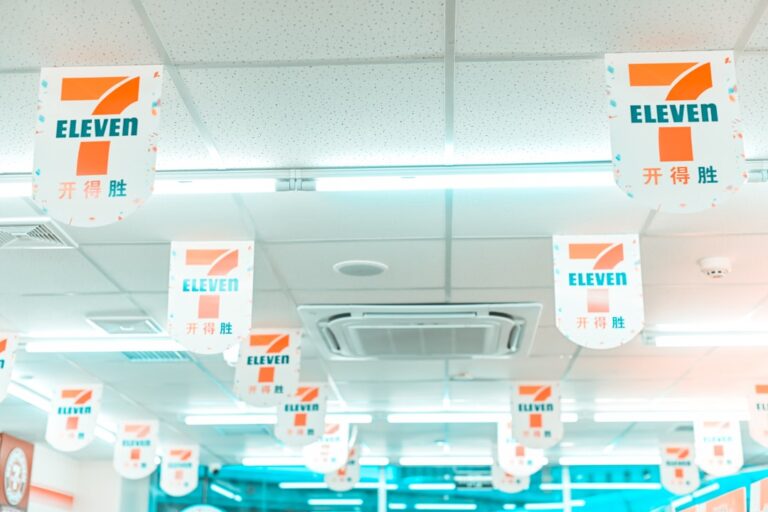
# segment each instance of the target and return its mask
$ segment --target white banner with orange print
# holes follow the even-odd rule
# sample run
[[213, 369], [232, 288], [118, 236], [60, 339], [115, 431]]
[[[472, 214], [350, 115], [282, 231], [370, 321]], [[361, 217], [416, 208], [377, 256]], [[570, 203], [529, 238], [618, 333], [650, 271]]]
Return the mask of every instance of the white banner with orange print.
[[563, 335], [578, 345], [592, 349], [607, 349], [619, 346], [634, 338], [642, 330], [644, 322], [644, 311], [642, 281], [640, 265], [639, 239], [637, 235], [603, 235], [599, 236], [553, 236], [554, 277], [557, 327]]
[[752, 391], [749, 396], [749, 432], [753, 440], [765, 447], [768, 447], [768, 384], [759, 384], [753, 386]]
[[299, 383], [301, 330], [288, 330], [280, 332], [267, 332], [253, 329], [248, 338], [242, 342], [235, 373], [234, 389], [239, 399], [253, 406], [272, 406], [280, 404], [288, 396], [295, 394]]
[[17, 345], [17, 338], [14, 334], [6, 333], [0, 333], [0, 403], [6, 398], [14, 364]]
[[768, 512], [768, 478], [766, 478], [752, 483], [750, 487], [750, 508], [749, 512]]
[[305, 465], [309, 470], [323, 474], [329, 473], [343, 467], [346, 462], [349, 451], [349, 425], [345, 423], [326, 423], [324, 432], [321, 438], [317, 441], [303, 447], [302, 451]]
[[45, 439], [55, 449], [66, 452], [78, 451], [86, 446], [94, 439], [97, 420], [101, 406], [103, 388], [102, 384], [90, 384], [88, 385], [67, 386], [58, 388], [54, 392], [48, 419]]
[[607, 54], [605, 59], [608, 94], [608, 106], [614, 175], [617, 185], [631, 198], [635, 198], [651, 208], [667, 212], [695, 212], [715, 207], [735, 193], [746, 182], [748, 169], [745, 158], [733, 53], [729, 51], [626, 54]]
[[116, 470], [122, 477], [129, 479], [141, 479], [151, 474], [156, 468], [156, 459], [158, 447], [159, 427], [158, 421], [153, 420], [139, 421], [125, 422], [118, 425], [115, 442], [113, 463]]
[[200, 450], [198, 445], [184, 445], [182, 446], [172, 446], [165, 450], [162, 460], [160, 475], [160, 486], [161, 490], [170, 496], [177, 497], [185, 496], [193, 492], [198, 487], [199, 471], [199, 460]]
[[121, 220], [135, 211], [150, 197], [153, 188], [159, 131], [159, 109], [163, 66], [121, 66], [116, 67], [64, 68], [43, 68], [41, 72], [34, 149], [33, 197], [44, 213], [68, 225], [90, 227], [107, 225]]
[[361, 474], [359, 460], [360, 452], [359, 447], [354, 446], [349, 449], [346, 462], [342, 467], [335, 471], [324, 474], [324, 480], [330, 490], [337, 492], [346, 492], [352, 490], [359, 481]]
[[516, 494], [528, 490], [530, 483], [530, 476], [517, 476], [507, 472], [497, 464], [494, 464], [491, 469], [492, 486], [497, 490], [509, 494]]
[[714, 476], [725, 476], [737, 473], [744, 464], [740, 424], [737, 420], [716, 421], [694, 421], [694, 429], [696, 460], [699, 467], [705, 472]]
[[689, 494], [698, 489], [700, 482], [699, 470], [695, 462], [694, 451], [694, 447], [692, 442], [670, 442], [661, 444], [661, 462], [660, 467], [661, 483], [666, 490], [674, 494], [679, 495]]
[[284, 403], [277, 408], [277, 423], [275, 427], [275, 435], [277, 439], [288, 445], [297, 446], [304, 446], [321, 438], [325, 430], [326, 402], [327, 402], [325, 384], [319, 383], [304, 383], [299, 386], [295, 394], [287, 397]]
[[549, 448], [559, 443], [563, 436], [564, 430], [561, 416], [560, 383], [552, 382], [545, 383], [518, 383], [513, 386], [512, 401], [512, 426], [515, 439], [524, 446], [536, 449], [542, 449]]
[[519, 476], [529, 476], [534, 474], [540, 470], [546, 463], [543, 450], [527, 448], [516, 441], [512, 426], [512, 421], [507, 420], [498, 422], [497, 429], [497, 464], [507, 473]]
[[209, 354], [222, 353], [232, 345], [239, 344], [246, 340], [251, 326], [253, 291], [253, 270], [254, 254], [252, 242], [172, 242], [171, 247], [168, 316], [168, 331], [170, 336], [194, 353]]
[[740, 488], [722, 495], [695, 506], [682, 509], [678, 512], [747, 512], [746, 488]]

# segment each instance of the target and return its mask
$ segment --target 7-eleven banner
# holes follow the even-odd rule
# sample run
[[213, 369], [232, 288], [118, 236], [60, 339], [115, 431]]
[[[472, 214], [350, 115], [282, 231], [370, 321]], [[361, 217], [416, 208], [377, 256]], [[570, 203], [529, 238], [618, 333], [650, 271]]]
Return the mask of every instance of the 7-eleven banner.
[[631, 340], [642, 330], [644, 322], [644, 307], [638, 235], [602, 235], [598, 236], [553, 236], [554, 277], [557, 326], [561, 333], [576, 344], [591, 349], [608, 349], [617, 347]]
[[33, 198], [45, 213], [69, 226], [96, 227], [117, 222], [134, 212], [150, 197], [153, 188], [159, 131], [159, 109], [163, 66], [121, 66], [117, 67], [45, 68], [41, 70], [34, 149]]
[[551, 382], [547, 383], [519, 383], [513, 386], [512, 401], [512, 425], [515, 438], [518, 442], [529, 448], [540, 449], [549, 448], [559, 443], [563, 436], [564, 430], [561, 418], [560, 393], [559, 383]]
[[740, 488], [712, 499], [698, 505], [680, 510], [679, 512], [747, 512], [746, 488]]
[[768, 478], [751, 483], [750, 489], [750, 507], [749, 512], [768, 512]]
[[14, 365], [16, 348], [17, 348], [17, 339], [15, 335], [4, 333], [0, 333], [0, 403], [6, 398], [8, 389], [11, 379], [12, 370]]
[[155, 458], [157, 454], [159, 425], [155, 419], [146, 421], [137, 421], [121, 423], [118, 427], [116, 440], [114, 448], [114, 456], [113, 463], [116, 470], [122, 477], [129, 479], [141, 479], [151, 474], [156, 468]]
[[160, 487], [163, 492], [170, 496], [179, 497], [187, 495], [193, 492], [198, 486], [199, 472], [199, 460], [200, 450], [198, 445], [186, 445], [184, 446], [172, 446], [167, 449], [163, 456], [160, 474]]
[[321, 439], [303, 447], [302, 451], [305, 465], [309, 470], [323, 474], [329, 473], [343, 467], [346, 462], [349, 451], [349, 425], [345, 423], [326, 423], [324, 433]]
[[360, 450], [358, 446], [354, 446], [349, 449], [347, 456], [347, 462], [340, 468], [335, 471], [324, 474], [324, 480], [330, 490], [337, 492], [346, 492], [353, 489], [360, 479], [360, 466], [359, 462]]
[[48, 419], [45, 439], [55, 449], [66, 452], [72, 452], [82, 449], [94, 439], [98, 416], [100, 411], [103, 389], [102, 384], [90, 384], [92, 385], [72, 386], [62, 387], [55, 390], [52, 401]]
[[749, 397], [749, 429], [751, 437], [758, 443], [765, 447], [768, 447], [768, 384], [758, 384], [753, 387], [752, 392]]
[[528, 490], [530, 483], [530, 476], [518, 476], [508, 473], [497, 464], [494, 464], [491, 469], [492, 484], [495, 490], [509, 494], [516, 494]]
[[497, 428], [497, 464], [507, 473], [519, 476], [529, 476], [534, 474], [540, 470], [546, 463], [543, 450], [527, 448], [521, 444], [516, 443], [511, 421], [507, 420], [498, 423]]
[[698, 421], [694, 423], [694, 432], [696, 452], [696, 461], [699, 467], [708, 474], [715, 476], [725, 476], [737, 473], [744, 464], [740, 425], [739, 421], [730, 420], [728, 421]]
[[698, 489], [700, 482], [699, 470], [695, 462], [694, 455], [694, 448], [693, 443], [670, 443], [661, 444], [661, 461], [660, 468], [661, 482], [665, 489], [674, 494], [679, 495], [689, 494]]
[[286, 397], [294, 394], [299, 384], [300, 364], [300, 330], [289, 330], [280, 332], [251, 331], [250, 336], [243, 341], [240, 348], [240, 354], [235, 373], [234, 389], [237, 395], [242, 401], [255, 406], [272, 406], [280, 404]]
[[275, 427], [275, 437], [287, 445], [304, 446], [320, 439], [325, 431], [326, 401], [326, 393], [325, 384], [317, 383], [300, 384], [295, 394], [287, 397], [282, 405], [277, 407], [277, 423]]
[[253, 288], [253, 267], [254, 255], [252, 242], [172, 242], [171, 247], [168, 316], [168, 333], [192, 352], [204, 354], [222, 353], [228, 348], [247, 339], [251, 327]]

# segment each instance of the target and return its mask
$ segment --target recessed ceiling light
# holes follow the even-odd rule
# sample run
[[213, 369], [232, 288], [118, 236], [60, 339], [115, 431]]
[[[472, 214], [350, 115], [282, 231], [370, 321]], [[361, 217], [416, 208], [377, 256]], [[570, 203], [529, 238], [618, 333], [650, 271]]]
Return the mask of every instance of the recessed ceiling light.
[[333, 270], [341, 274], [356, 277], [368, 277], [378, 275], [388, 270], [388, 266], [382, 262], [363, 260], [348, 260], [337, 263], [333, 266]]

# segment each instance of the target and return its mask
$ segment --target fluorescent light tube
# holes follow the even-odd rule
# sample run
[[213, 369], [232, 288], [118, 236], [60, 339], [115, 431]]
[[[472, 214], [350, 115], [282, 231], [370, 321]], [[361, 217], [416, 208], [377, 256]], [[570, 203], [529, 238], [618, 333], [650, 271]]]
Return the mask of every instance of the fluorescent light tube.
[[[387, 416], [387, 422], [394, 424], [430, 424], [453, 423], [464, 423], [468, 424], [479, 423], [497, 423], [509, 419], [510, 413], [492, 412], [435, 412], [433, 413], [392, 413]], [[561, 413], [561, 420], [565, 423], [573, 423], [578, 421], [578, 414], [571, 412]]]
[[[322, 482], [283, 482], [279, 484], [279, 488], [286, 490], [310, 490], [327, 489], [328, 487], [326, 483]], [[353, 487], [356, 489], [367, 490], [379, 488], [379, 482], [360, 482]], [[398, 490], [398, 485], [394, 484], [386, 484], [386, 490]]]
[[[662, 489], [661, 483], [636, 483], [626, 482], [628, 483], [598, 482], [596, 483], [572, 483], [569, 487], [573, 490], [602, 490], [606, 491], [617, 490], [643, 490], [654, 491]], [[543, 491], [562, 491], [564, 486], [557, 483], [542, 483], [539, 488]]]
[[659, 465], [661, 460], [659, 455], [613, 455], [609, 456], [564, 456], [559, 459], [560, 466], [594, 466], [627, 465]]
[[724, 333], [689, 333], [677, 333], [649, 334], [657, 347], [669, 348], [692, 347], [755, 347], [768, 346], [768, 333], [746, 333], [742, 332]]
[[210, 486], [210, 490], [225, 497], [237, 502], [242, 502], [242, 497], [236, 493], [228, 489], [223, 487], [216, 483], [212, 483]]
[[456, 483], [413, 483], [408, 486], [408, 490], [419, 491], [451, 491], [456, 489]]
[[482, 475], [478, 474], [476, 475], [455, 475], [453, 481], [463, 483], [476, 482], [492, 482], [492, 475]]
[[517, 505], [515, 504], [506, 504], [503, 506], [503, 510], [515, 510], [517, 509]]
[[17, 398], [47, 413], [50, 409], [50, 400], [47, 398], [33, 391], [26, 387], [12, 381], [9, 383], [8, 394]]
[[493, 458], [489, 456], [412, 456], [408, 457], [401, 457], [399, 461], [400, 465], [405, 466], [440, 466], [444, 467], [449, 466], [489, 466], [493, 465]]
[[4, 181], [0, 181], [0, 198], [23, 198], [32, 196], [32, 185], [31, 180], [19, 181]]
[[693, 492], [691, 495], [694, 498], [699, 498], [708, 494], [718, 491], [720, 487], [719, 483], [713, 483], [713, 484], [703, 487]]
[[268, 193], [276, 191], [276, 180], [268, 178], [226, 178], [216, 179], [212, 178], [172, 179], [164, 179], [160, 173], [157, 177], [154, 186], [154, 195], [222, 194]]
[[[529, 503], [524, 506], [525, 510], [561, 510], [565, 508], [565, 503], [554, 502], [552, 503]], [[569, 503], [572, 508], [585, 506], [585, 500], [571, 500]]]
[[[277, 423], [277, 418], [276, 414], [217, 414], [213, 415], [189, 415], [185, 417], [185, 424], [192, 426], [240, 425], [273, 425]], [[326, 423], [337, 423], [366, 424], [372, 422], [372, 416], [368, 414], [352, 413], [349, 414], [343, 413], [341, 414], [328, 414], [326, 417]]]
[[390, 511], [391, 510], [405, 510], [407, 507], [405, 503], [389, 503], [388, 507]]
[[109, 444], [113, 444], [116, 440], [116, 435], [112, 432], [103, 426], [97, 425], [95, 429], [95, 436]]
[[361, 466], [377, 466], [379, 467], [384, 466], [388, 466], [390, 462], [389, 458], [384, 456], [360, 456], [359, 462]]
[[29, 353], [99, 353], [122, 352], [153, 351], [172, 351], [183, 352], [187, 349], [170, 338], [133, 338], [129, 339], [117, 338], [107, 338], [87, 339], [77, 338], [79, 339], [39, 340], [30, 340], [25, 343], [25, 350]]
[[477, 509], [477, 505], [468, 503], [418, 503], [413, 507], [417, 510], [442, 511], [472, 511]]
[[363, 504], [363, 499], [309, 499], [307, 501], [308, 505], [313, 506], [359, 506]]
[[244, 457], [242, 460], [242, 465], [250, 467], [293, 466], [304, 466], [304, 460], [302, 457], [274, 456], [262, 456], [258, 457]]
[[598, 423], [623, 423], [646, 422], [689, 422], [701, 420], [736, 419], [742, 421], [748, 419], [747, 411], [740, 411], [638, 411], [596, 412], [593, 417], [593, 420]]
[[498, 189], [503, 188], [520, 189], [547, 188], [614, 187], [615, 183], [612, 173], [608, 171], [582, 171], [542, 172], [515, 172], [491, 174], [465, 173], [459, 174], [396, 176], [365, 176], [321, 177], [315, 178], [315, 190], [320, 191], [383, 191], [406, 190], [463, 189]]

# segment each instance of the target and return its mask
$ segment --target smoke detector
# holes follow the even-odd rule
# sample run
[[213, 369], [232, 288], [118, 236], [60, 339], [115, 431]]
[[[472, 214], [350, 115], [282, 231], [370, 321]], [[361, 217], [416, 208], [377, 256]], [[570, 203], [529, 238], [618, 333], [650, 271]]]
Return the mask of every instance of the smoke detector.
[[703, 274], [712, 279], [719, 279], [725, 276], [731, 272], [732, 266], [730, 258], [726, 257], [707, 257], [699, 260], [699, 265]]

